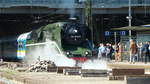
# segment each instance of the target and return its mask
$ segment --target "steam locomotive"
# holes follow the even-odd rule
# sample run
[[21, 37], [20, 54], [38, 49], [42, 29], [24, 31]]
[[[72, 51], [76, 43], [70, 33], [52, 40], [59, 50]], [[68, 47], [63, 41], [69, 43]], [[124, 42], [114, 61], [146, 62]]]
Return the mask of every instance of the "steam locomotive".
[[0, 50], [1, 54], [0, 58], [6, 60], [4, 59], [11, 60], [20, 60], [24, 59], [25, 56], [26, 58], [26, 55], [28, 48], [26, 45], [42, 43], [47, 42], [47, 40], [50, 40], [55, 41], [66, 55], [68, 57], [75, 60], [85, 61], [91, 57], [92, 55], [91, 51], [92, 47], [90, 39], [90, 29], [86, 26], [77, 22], [78, 21], [71, 21], [69, 22], [61, 22], [45, 25], [47, 26], [43, 26], [37, 29], [32, 31], [32, 32], [25, 33], [13, 38], [9, 39], [8, 38], [2, 39], [0, 41], [1, 47], [0, 45]]
[[64, 24], [61, 30], [61, 41], [63, 50], [64, 50], [69, 58], [72, 58], [76, 60], [85, 61], [92, 56], [91, 49], [92, 49], [92, 45], [90, 39], [91, 41], [90, 34], [90, 30], [87, 26], [74, 21], [69, 22], [71, 23]]

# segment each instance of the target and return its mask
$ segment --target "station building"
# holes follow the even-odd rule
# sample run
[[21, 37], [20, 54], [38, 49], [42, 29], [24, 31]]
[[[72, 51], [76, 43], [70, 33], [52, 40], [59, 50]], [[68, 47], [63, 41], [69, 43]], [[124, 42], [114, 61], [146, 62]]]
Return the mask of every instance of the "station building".
[[[72, 0], [0, 0], [0, 37], [18, 34], [26, 32], [37, 28], [42, 25], [58, 21], [62, 21], [68, 18], [70, 14], [71, 11], [74, 10], [75, 16], [79, 17], [81, 23], [84, 23], [85, 4], [84, 1], [86, 0], [75, 0], [74, 3], [70, 2]], [[92, 0], [92, 12], [94, 28], [93, 31], [97, 34], [94, 34], [94, 38], [95, 36], [97, 42], [107, 42], [112, 41], [114, 40], [112, 32], [109, 36], [105, 36], [105, 31], [111, 31], [112, 28], [116, 28], [121, 27], [128, 26], [128, 21], [127, 17], [129, 12], [128, 10], [129, 6], [129, 0]], [[150, 24], [150, 0], [131, 0], [131, 8], [132, 22], [132, 26], [136, 26]]]

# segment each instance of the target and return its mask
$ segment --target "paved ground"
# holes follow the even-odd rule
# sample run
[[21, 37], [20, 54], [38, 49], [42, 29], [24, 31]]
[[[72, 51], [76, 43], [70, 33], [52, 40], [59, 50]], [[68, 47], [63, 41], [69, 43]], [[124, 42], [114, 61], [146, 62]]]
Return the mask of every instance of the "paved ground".
[[[14, 79], [22, 82], [25, 84], [125, 84], [125, 81], [110, 81], [106, 78], [108, 77], [89, 77], [85, 78], [87, 77], [73, 76], [68, 76], [61, 74], [52, 73], [40, 72], [33, 73], [32, 71], [32, 73], [28, 72], [24, 73], [21, 73], [14, 75]], [[109, 69], [114, 68], [144, 68], [150, 71], [150, 64], [138, 63], [133, 64], [122, 62], [114, 63], [114, 62], [112, 63], [108, 63], [108, 68], [111, 68]], [[19, 82], [18, 84], [20, 84]]]
[[113, 68], [117, 68], [130, 69], [145, 69], [145, 73], [148, 74], [150, 74], [150, 63], [144, 64], [146, 63], [139, 62], [135, 62], [137, 63], [133, 64], [126, 62], [111, 62], [113, 63], [109, 63], [108, 62], [107, 67], [111, 69]]
[[0, 76], [0, 84], [23, 84], [23, 83], [13, 80], [9, 80], [5, 78], [1, 78]]
[[107, 64], [108, 68], [139, 68], [150, 69], [150, 63], [144, 64], [146, 63], [138, 62], [137, 62], [133, 64], [132, 62], [132, 64], [128, 62], [112, 62]]
[[84, 78], [86, 77], [74, 76], [68, 76], [60, 74], [52, 73], [22, 73], [21, 75], [20, 73], [20, 78], [24, 78], [25, 80], [23, 81], [27, 84], [51, 84], [49, 83], [54, 84], [125, 84], [125, 82], [123, 81], [107, 81], [109, 80], [105, 77], [106, 78], [102, 77], [88, 77]]

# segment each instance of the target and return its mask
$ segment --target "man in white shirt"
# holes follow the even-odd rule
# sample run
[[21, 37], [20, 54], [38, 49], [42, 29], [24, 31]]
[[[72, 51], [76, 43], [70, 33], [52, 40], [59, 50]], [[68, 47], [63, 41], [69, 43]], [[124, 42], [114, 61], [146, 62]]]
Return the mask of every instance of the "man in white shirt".
[[101, 43], [99, 48], [97, 49], [99, 50], [98, 55], [98, 59], [102, 59], [106, 57], [106, 46], [105, 48], [104, 44]]

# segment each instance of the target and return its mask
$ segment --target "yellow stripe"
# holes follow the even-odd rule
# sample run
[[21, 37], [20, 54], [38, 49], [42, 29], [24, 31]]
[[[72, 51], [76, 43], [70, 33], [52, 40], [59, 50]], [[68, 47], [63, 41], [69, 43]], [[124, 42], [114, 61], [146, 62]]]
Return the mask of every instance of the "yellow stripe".
[[25, 52], [25, 50], [17, 50], [17, 52]]

